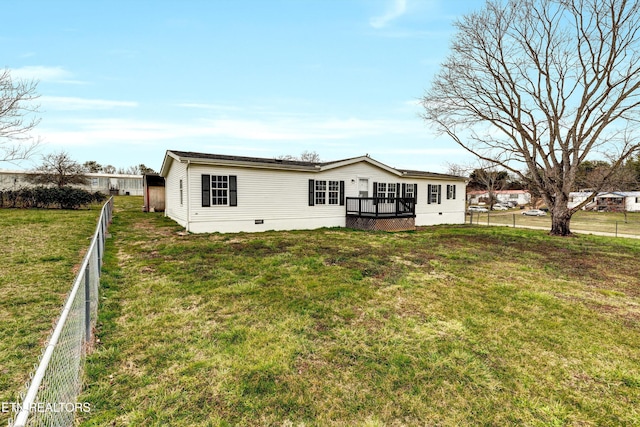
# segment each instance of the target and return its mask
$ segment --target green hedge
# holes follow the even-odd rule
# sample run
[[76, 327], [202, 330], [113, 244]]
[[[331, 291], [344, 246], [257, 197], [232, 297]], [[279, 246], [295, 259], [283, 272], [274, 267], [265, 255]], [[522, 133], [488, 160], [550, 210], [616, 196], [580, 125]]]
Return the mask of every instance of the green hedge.
[[0, 190], [0, 207], [9, 208], [49, 208], [76, 209], [87, 206], [93, 203], [97, 203], [105, 201], [107, 197], [105, 194], [98, 192], [93, 193], [80, 189], [68, 186], [62, 187], [49, 187], [40, 186], [36, 187], [27, 187], [14, 190]]

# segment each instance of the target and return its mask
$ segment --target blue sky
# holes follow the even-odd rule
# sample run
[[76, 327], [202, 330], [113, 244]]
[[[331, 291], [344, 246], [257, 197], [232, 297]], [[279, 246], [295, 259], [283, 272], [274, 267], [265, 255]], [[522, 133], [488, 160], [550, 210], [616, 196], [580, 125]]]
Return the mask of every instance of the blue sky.
[[[66, 150], [79, 163], [90, 160], [123, 168], [141, 163], [158, 170], [167, 149], [264, 157], [299, 154], [305, 150], [318, 152], [322, 160], [333, 160], [367, 154], [394, 167], [445, 172], [449, 163], [468, 163], [472, 159], [451, 140], [437, 137], [421, 119], [418, 102], [447, 53], [455, 18], [481, 7], [482, 0], [154, 0], [64, 1], [4, 0], [0, 42], [3, 64], [16, 77], [38, 79], [42, 120], [34, 134], [44, 141], [39, 154]], [[26, 169], [39, 162], [39, 157], [19, 165]], [[16, 168], [0, 162], [0, 168]]]

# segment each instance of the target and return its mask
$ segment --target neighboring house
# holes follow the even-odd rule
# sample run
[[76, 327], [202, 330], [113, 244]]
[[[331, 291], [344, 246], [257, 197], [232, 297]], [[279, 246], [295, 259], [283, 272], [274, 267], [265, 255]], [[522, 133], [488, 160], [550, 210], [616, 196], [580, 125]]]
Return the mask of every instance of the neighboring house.
[[165, 177], [165, 215], [171, 218], [191, 232], [228, 232], [307, 229], [326, 227], [346, 227], [389, 230], [412, 229], [418, 226], [451, 223], [465, 223], [465, 178], [449, 175], [392, 168], [367, 156], [328, 162], [310, 162], [197, 153], [168, 150], [159, 175]]
[[[143, 196], [143, 188], [142, 175], [116, 174], [94, 173], [86, 173], [88, 180], [88, 184], [84, 185], [74, 185], [74, 187], [81, 188], [93, 192], [101, 192], [106, 194]], [[34, 173], [30, 171], [18, 171], [0, 170], [0, 190], [14, 190], [25, 187], [35, 186], [28, 180], [28, 176]]]
[[[640, 212], [640, 191], [633, 191], [631, 192], [601, 192], [596, 195], [593, 201], [587, 204], [583, 209], [588, 209], [602, 211], [619, 212], [623, 211], [632, 212]], [[568, 207], [573, 208], [591, 196], [592, 192], [570, 192]]]
[[[531, 196], [528, 190], [498, 190], [493, 192], [493, 194], [496, 198], [498, 203], [503, 203], [514, 202], [518, 205], [522, 206], [531, 203]], [[489, 204], [489, 191], [469, 191], [467, 194], [469, 204]]]

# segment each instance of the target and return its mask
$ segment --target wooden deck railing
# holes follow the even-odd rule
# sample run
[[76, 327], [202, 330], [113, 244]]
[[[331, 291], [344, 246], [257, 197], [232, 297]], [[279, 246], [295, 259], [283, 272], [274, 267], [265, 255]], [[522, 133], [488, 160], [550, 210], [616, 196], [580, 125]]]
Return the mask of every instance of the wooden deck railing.
[[415, 198], [410, 198], [397, 197], [391, 198], [380, 198], [376, 197], [364, 198], [354, 198], [346, 197], [346, 212], [347, 216], [373, 217], [380, 218], [407, 217], [415, 217]]

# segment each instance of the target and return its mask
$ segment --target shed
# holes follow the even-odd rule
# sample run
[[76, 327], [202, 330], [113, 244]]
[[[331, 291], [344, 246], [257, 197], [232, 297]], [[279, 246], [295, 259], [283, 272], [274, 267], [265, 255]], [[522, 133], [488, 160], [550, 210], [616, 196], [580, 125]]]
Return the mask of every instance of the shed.
[[143, 187], [144, 201], [143, 212], [164, 212], [165, 208], [165, 178], [157, 174], [145, 174], [143, 177]]

